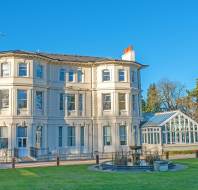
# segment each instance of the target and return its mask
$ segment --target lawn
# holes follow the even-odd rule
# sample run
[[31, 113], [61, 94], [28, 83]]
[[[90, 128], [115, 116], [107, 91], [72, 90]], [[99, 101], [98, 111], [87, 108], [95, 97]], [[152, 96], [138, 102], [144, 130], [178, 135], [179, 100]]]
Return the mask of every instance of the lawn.
[[15, 169], [0, 170], [0, 189], [5, 190], [67, 190], [91, 190], [89, 189], [98, 190], [138, 190], [142, 189], [147, 190], [198, 190], [198, 159], [190, 159], [186, 160], [181, 160], [176, 162], [182, 163], [188, 165], [188, 169], [181, 171], [173, 172], [151, 173], [109, 173], [101, 172], [89, 171], [87, 165], [71, 166], [50, 167], [44, 168], [37, 168]]

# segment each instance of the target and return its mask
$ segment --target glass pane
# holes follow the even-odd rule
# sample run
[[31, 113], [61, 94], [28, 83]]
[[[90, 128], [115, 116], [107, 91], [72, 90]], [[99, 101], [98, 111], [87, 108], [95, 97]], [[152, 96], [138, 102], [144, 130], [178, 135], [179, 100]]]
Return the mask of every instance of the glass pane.
[[1, 76], [6, 77], [4, 76], [9, 76], [9, 71], [10, 73], [9, 68], [9, 64], [7, 63], [3, 63], [1, 66]]
[[81, 127], [80, 130], [80, 138], [81, 146], [84, 146], [84, 127]]
[[18, 99], [18, 108], [27, 108], [27, 91], [25, 90], [18, 90], [18, 95], [17, 93]]
[[67, 107], [68, 111], [72, 111], [75, 110], [75, 95], [73, 94], [68, 94], [67, 97]]
[[36, 70], [36, 76], [39, 78], [43, 78], [43, 66], [41, 65], [37, 65]]
[[38, 110], [42, 110], [43, 108], [43, 92], [39, 91], [36, 91], [36, 109]]
[[17, 127], [17, 137], [27, 137], [27, 127]]
[[59, 109], [62, 110], [64, 109], [64, 94], [62, 92], [60, 95], [60, 100]]
[[8, 148], [8, 138], [0, 138], [0, 149]]
[[74, 81], [74, 72], [73, 71], [69, 71], [69, 80], [70, 82]]
[[103, 77], [102, 75], [103, 81], [109, 81], [110, 79], [110, 71], [108, 70], [103, 70]]
[[124, 81], [125, 79], [125, 74], [124, 70], [120, 69], [122, 70], [119, 70], [119, 81]]
[[125, 110], [126, 109], [125, 105], [126, 106], [125, 98], [125, 94], [123, 93], [119, 93], [118, 97], [119, 95], [118, 99], [119, 97], [119, 110]]
[[111, 95], [109, 94], [103, 94], [103, 110], [110, 110], [111, 108]]
[[20, 63], [19, 66], [19, 76], [27, 76], [27, 64], [25, 63]]
[[79, 94], [79, 111], [82, 111], [83, 109], [83, 95], [81, 94]]
[[0, 90], [0, 104], [1, 108], [9, 108], [9, 90]]
[[60, 69], [59, 80], [61, 81], [65, 81], [65, 69]]
[[78, 73], [78, 82], [82, 82], [82, 71], [80, 70], [79, 69], [77, 75]]

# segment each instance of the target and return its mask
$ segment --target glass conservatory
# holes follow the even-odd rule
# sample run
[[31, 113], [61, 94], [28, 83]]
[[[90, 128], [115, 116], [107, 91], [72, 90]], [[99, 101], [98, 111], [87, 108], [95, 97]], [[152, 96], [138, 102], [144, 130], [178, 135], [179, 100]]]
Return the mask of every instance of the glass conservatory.
[[142, 144], [145, 149], [151, 151], [155, 151], [172, 150], [179, 151], [182, 149], [189, 150], [193, 150], [198, 149], [198, 123], [180, 111], [171, 111], [173, 112], [169, 112], [157, 113], [149, 117], [146, 117], [145, 121], [142, 126], [141, 131], [142, 129]]

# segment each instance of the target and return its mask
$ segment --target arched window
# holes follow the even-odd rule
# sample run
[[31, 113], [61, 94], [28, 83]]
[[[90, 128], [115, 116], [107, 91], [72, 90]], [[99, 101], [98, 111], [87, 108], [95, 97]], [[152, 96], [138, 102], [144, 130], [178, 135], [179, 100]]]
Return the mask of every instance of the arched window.
[[4, 77], [8, 77], [10, 74], [9, 64], [7, 63], [2, 63], [1, 66], [1, 76]]
[[102, 80], [105, 81], [110, 81], [110, 71], [108, 69], [104, 69], [102, 72]]
[[36, 143], [35, 144], [36, 148], [41, 148], [42, 146], [42, 126], [37, 126], [36, 131]]

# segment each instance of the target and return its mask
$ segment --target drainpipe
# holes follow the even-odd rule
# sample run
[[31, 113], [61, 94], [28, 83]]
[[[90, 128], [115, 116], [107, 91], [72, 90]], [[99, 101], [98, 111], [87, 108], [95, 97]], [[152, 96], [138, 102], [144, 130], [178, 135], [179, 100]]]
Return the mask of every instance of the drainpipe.
[[91, 119], [92, 133], [92, 146], [91, 144], [92, 148], [91, 150], [92, 154], [91, 152], [92, 158], [94, 157], [93, 148], [93, 141], [94, 137], [93, 139], [94, 132], [93, 125], [93, 83], [92, 85], [93, 81], [92, 79], [93, 75], [93, 67], [91, 64]]

